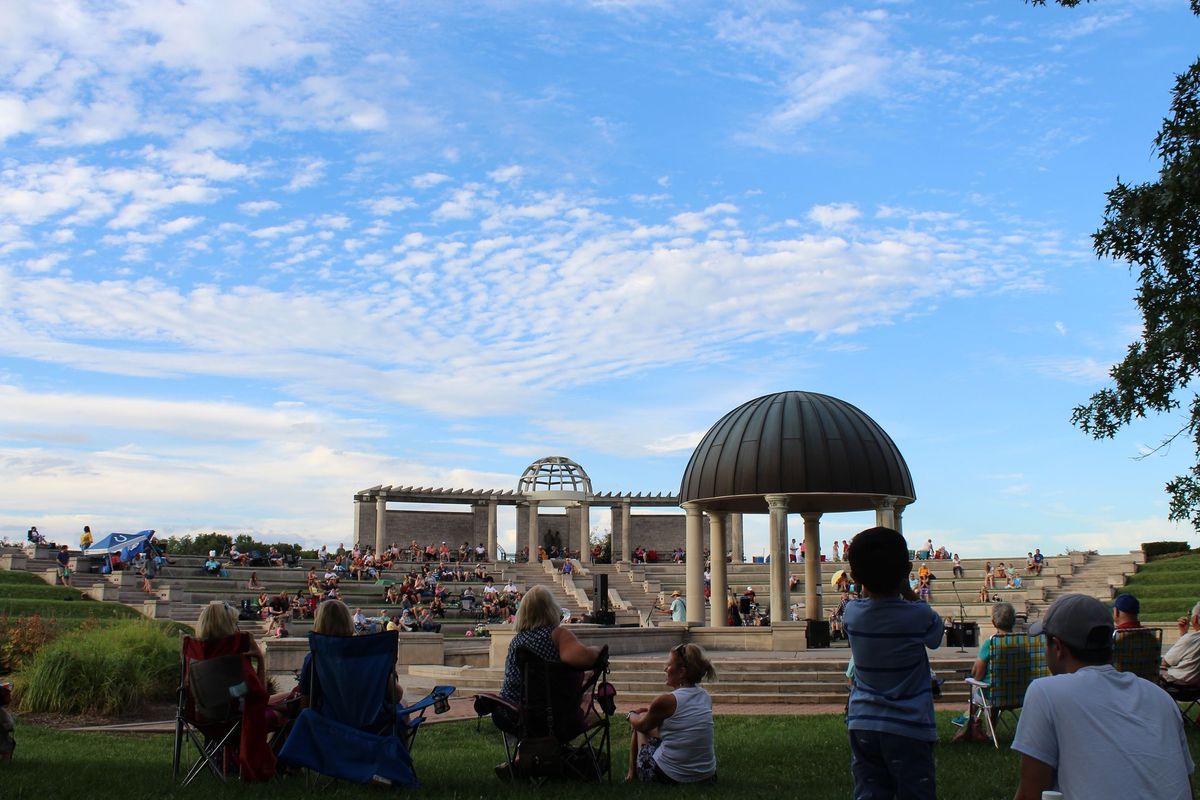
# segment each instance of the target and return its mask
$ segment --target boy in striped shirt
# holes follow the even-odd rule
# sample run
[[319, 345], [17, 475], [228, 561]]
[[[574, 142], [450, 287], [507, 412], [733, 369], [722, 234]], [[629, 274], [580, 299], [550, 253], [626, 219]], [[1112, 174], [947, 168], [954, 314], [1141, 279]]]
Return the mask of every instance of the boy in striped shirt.
[[850, 601], [843, 612], [843, 628], [849, 639], [855, 670], [847, 715], [856, 800], [888, 800], [906, 798], [935, 800], [936, 792], [933, 747], [937, 738], [927, 648], [939, 647], [944, 633], [942, 619], [928, 604], [919, 602], [906, 580], [912, 567], [905, 538], [893, 529], [878, 527], [862, 531], [848, 545], [846, 555], [854, 581], [863, 589], [863, 599]]

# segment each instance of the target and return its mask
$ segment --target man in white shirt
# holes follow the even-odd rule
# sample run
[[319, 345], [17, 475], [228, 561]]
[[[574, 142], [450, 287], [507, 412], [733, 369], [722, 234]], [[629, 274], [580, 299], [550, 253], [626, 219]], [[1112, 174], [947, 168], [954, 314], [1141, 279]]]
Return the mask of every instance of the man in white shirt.
[[513, 594], [517, 592], [518, 588], [514, 582], [510, 579], [505, 586], [503, 590], [505, 594]]
[[1200, 601], [1193, 608], [1189, 617], [1183, 617], [1178, 620], [1180, 639], [1163, 655], [1161, 681], [1165, 685], [1200, 686]]
[[1012, 747], [1021, 754], [1020, 782], [1014, 800], [1040, 800], [1043, 790], [1056, 789], [1069, 798], [1155, 798], [1159, 800], [1192, 800], [1190, 776], [1194, 769], [1177, 704], [1159, 687], [1131, 673], [1116, 671], [1111, 664], [1113, 623], [1109, 610], [1097, 599], [1080, 593], [1060, 596], [1029, 630], [1031, 636], [1046, 634], [1046, 660], [1052, 675], [1032, 682], [1028, 688]]

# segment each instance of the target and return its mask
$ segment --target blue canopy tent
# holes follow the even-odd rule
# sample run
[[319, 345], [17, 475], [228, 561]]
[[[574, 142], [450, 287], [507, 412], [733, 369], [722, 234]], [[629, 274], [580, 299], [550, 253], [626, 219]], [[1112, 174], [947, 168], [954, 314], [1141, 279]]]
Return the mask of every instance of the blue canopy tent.
[[84, 555], [93, 556], [104, 556], [118, 553], [121, 561], [126, 562], [130, 561], [146, 549], [150, 540], [154, 536], [155, 530], [144, 530], [135, 534], [111, 533], [95, 542], [84, 551]]

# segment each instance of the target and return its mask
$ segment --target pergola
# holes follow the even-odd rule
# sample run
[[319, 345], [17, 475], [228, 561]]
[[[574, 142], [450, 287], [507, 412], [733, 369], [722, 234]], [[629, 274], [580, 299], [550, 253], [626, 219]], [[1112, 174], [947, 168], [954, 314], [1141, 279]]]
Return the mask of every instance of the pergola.
[[769, 513], [770, 593], [770, 622], [786, 621], [789, 604], [788, 571], [788, 513], [800, 513], [804, 521], [805, 563], [805, 616], [809, 621], [822, 619], [819, 521], [823, 513], [875, 510], [877, 524], [900, 530], [902, 510], [916, 498], [911, 476], [901, 453], [886, 432], [859, 408], [833, 397], [810, 392], [788, 391], [758, 397], [734, 409], [715, 423], [697, 446], [683, 475], [679, 501], [686, 514], [686, 598], [688, 622], [704, 623], [703, 572], [703, 528], [701, 514], [708, 514], [710, 526], [712, 626], [726, 625], [723, 605], [729, 589], [725, 562], [727, 521], [730, 514]]

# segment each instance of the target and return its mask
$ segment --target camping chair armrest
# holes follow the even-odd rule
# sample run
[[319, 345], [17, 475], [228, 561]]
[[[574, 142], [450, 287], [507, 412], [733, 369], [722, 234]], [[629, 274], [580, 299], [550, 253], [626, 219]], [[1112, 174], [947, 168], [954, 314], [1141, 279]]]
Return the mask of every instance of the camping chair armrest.
[[397, 715], [406, 716], [433, 707], [436, 714], [443, 713], [449, 709], [448, 699], [457, 687], [449, 686], [436, 686], [425, 697], [409, 706], [397, 705], [396, 710]]
[[972, 677], [968, 677], [964, 679], [968, 685], [985, 689], [990, 688], [991, 684], [988, 682], [981, 681], [976, 679]]
[[498, 694], [492, 693], [480, 693], [475, 696], [473, 707], [478, 717], [482, 717], [493, 713], [498, 708], [515, 714], [519, 713], [519, 707]]

